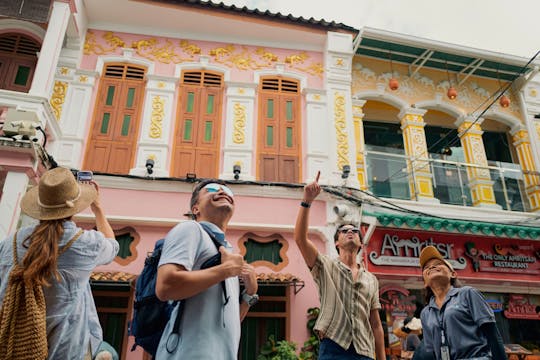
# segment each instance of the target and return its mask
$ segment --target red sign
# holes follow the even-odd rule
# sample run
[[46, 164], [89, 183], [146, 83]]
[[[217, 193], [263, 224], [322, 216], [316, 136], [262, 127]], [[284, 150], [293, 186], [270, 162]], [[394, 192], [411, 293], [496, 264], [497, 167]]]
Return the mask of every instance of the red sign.
[[415, 302], [416, 298], [413, 294], [411, 297], [408, 290], [399, 286], [392, 285], [388, 285], [383, 287], [379, 289], [379, 295], [382, 309], [388, 312], [392, 313], [397, 312], [401, 312], [409, 314], [414, 312], [416, 308]]
[[419, 267], [419, 256], [422, 249], [429, 245], [435, 246], [440, 252], [453, 266], [461, 278], [515, 280], [540, 283], [540, 243], [528, 240], [486, 237], [481, 236], [383, 228], [375, 230], [368, 243], [366, 257], [367, 255], [368, 270], [376, 274], [411, 275], [421, 275]]
[[511, 295], [507, 306], [507, 310], [504, 311], [504, 315], [508, 318], [526, 319], [535, 320], [540, 320], [540, 314], [537, 310], [540, 306], [535, 304], [531, 304], [530, 300], [527, 296], [521, 295]]

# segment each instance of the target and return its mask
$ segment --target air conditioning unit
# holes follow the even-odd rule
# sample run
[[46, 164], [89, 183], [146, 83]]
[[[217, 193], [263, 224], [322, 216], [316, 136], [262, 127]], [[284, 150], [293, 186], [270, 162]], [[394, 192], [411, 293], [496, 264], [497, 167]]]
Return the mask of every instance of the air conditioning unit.
[[19, 139], [32, 140], [36, 138], [36, 128], [41, 124], [36, 113], [32, 111], [28, 111], [18, 110], [14, 108], [9, 108], [2, 128], [4, 136]]

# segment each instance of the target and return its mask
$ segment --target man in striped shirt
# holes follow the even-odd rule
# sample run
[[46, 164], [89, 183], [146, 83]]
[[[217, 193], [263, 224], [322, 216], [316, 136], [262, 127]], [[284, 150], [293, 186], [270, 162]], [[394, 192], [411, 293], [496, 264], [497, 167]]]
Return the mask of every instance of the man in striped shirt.
[[338, 360], [359, 359], [366, 360], [375, 358], [381, 360], [385, 360], [384, 334], [379, 314], [380, 304], [378, 294], [378, 282], [375, 276], [367, 271], [357, 259], [357, 255], [362, 247], [359, 229], [350, 224], [341, 225], [334, 236], [335, 244], [339, 257], [334, 259], [320, 253], [311, 241], [307, 239], [308, 220], [310, 205], [319, 194], [321, 189], [318, 183], [319, 173], [316, 180], [305, 187], [303, 199], [298, 214], [294, 234], [295, 240], [307, 264], [318, 287], [321, 306], [321, 311], [314, 328], [321, 340], [319, 351], [319, 360], [340, 359]]

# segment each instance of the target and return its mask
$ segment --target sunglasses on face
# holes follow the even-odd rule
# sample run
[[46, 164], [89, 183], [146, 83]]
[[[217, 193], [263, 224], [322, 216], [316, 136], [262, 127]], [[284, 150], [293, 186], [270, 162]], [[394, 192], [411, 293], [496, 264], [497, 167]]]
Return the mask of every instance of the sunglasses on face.
[[224, 185], [219, 184], [215, 183], [210, 183], [203, 187], [210, 193], [216, 193], [220, 191], [220, 189], [227, 195], [232, 198], [234, 197], [234, 195], [231, 189]]
[[361, 231], [357, 228], [343, 228], [338, 230], [339, 233], [344, 234], [348, 233], [350, 231], [354, 234], [359, 234], [360, 232]]

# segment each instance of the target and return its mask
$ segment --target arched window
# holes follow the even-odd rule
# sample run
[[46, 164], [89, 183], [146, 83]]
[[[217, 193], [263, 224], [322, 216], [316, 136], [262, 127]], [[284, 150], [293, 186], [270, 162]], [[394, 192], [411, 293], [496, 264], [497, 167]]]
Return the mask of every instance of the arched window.
[[189, 172], [200, 178], [205, 177], [217, 177], [218, 172], [222, 98], [223, 94], [223, 82], [222, 75], [214, 72], [206, 71], [183, 71], [179, 96], [179, 107], [175, 135], [173, 160], [171, 167], [171, 173], [173, 177], [185, 177]]
[[258, 157], [258, 176], [261, 181], [275, 181], [295, 183], [299, 181], [300, 153], [300, 123], [301, 119], [300, 112], [300, 86], [297, 80], [278, 77], [262, 77], [259, 91]]
[[105, 68], [104, 75], [101, 81], [96, 103], [92, 128], [85, 159], [85, 168], [90, 170], [109, 173], [127, 174], [132, 166], [136, 147], [145, 83], [145, 76], [146, 68], [130, 64], [108, 64]]
[[37, 62], [37, 54], [40, 50], [41, 45], [33, 39], [21, 34], [12, 33], [0, 34], [0, 88], [3, 89], [24, 92], [29, 92]]

